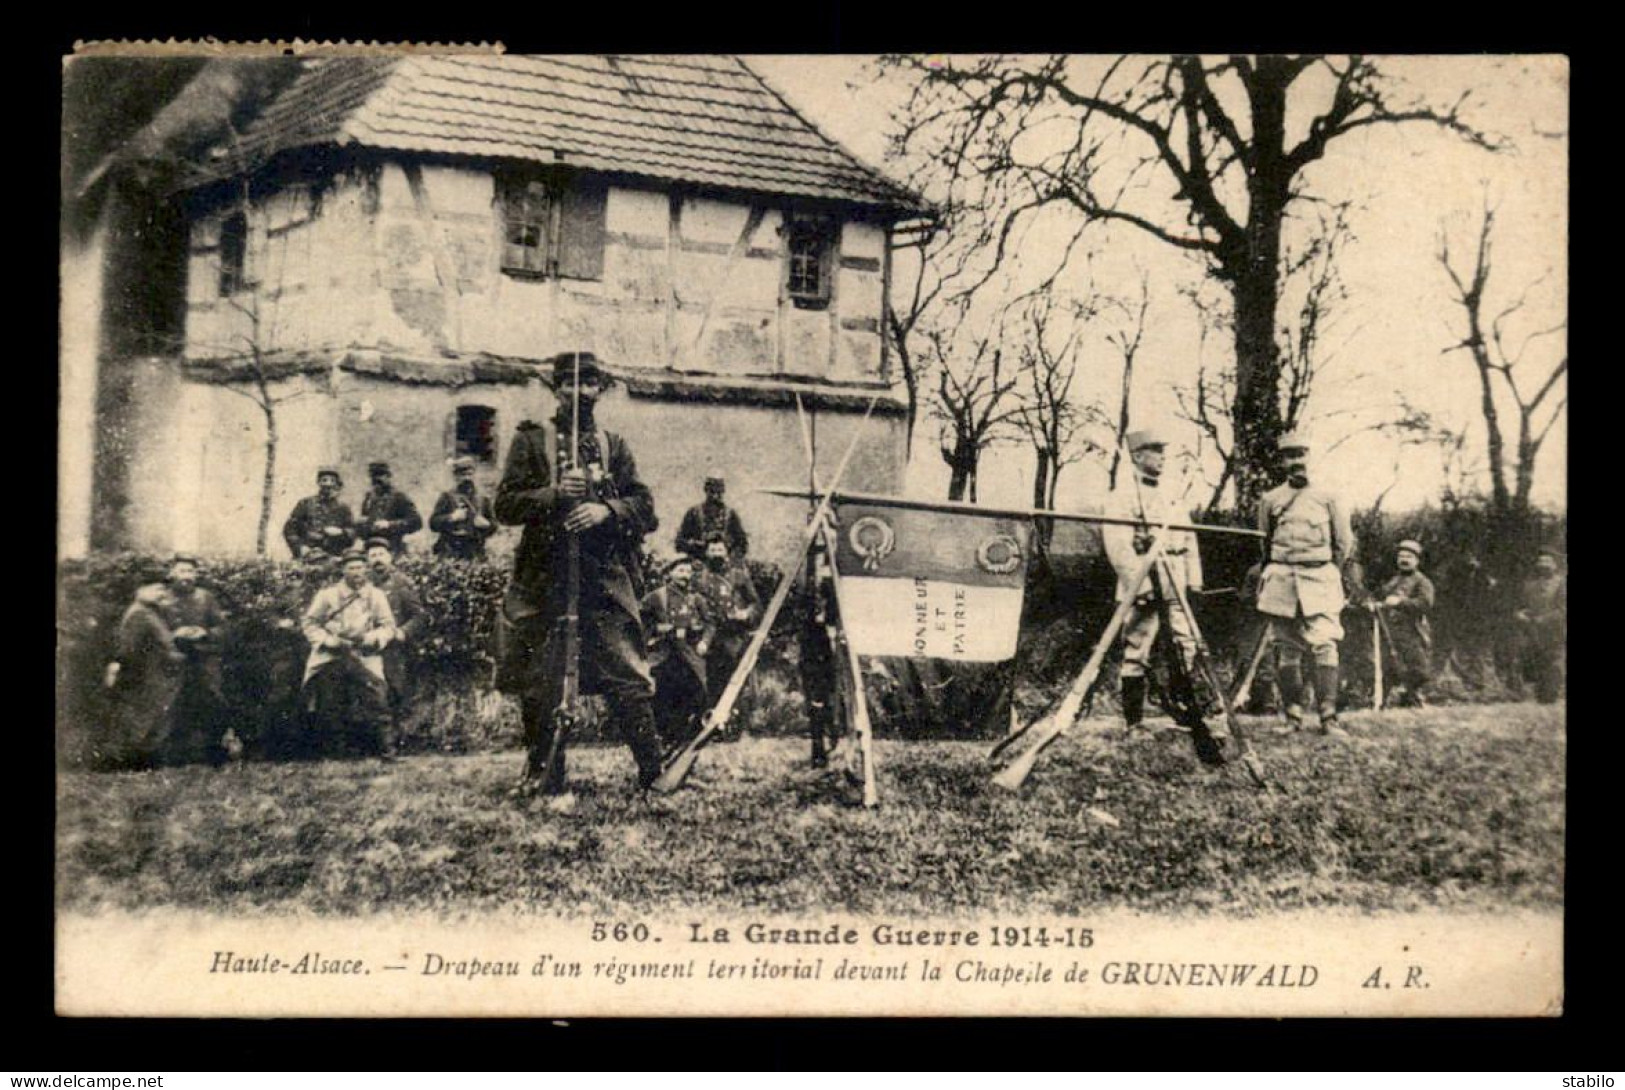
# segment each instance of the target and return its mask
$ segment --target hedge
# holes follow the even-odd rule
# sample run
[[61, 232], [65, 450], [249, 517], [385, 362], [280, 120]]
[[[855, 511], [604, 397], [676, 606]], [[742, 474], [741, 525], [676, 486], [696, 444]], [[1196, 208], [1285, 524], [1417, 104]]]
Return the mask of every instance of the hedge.
[[[1426, 551], [1423, 567], [1439, 590], [1434, 622], [1437, 694], [1454, 699], [1491, 700], [1520, 695], [1508, 619], [1536, 547], [1564, 542], [1564, 520], [1534, 513], [1514, 520], [1496, 518], [1481, 505], [1455, 504], [1393, 516], [1358, 511], [1353, 518], [1368, 587], [1377, 588], [1392, 570], [1393, 547], [1400, 539], [1418, 538]], [[1058, 696], [1084, 661], [1112, 611], [1114, 575], [1099, 555], [1045, 557], [1030, 574], [1018, 658], [1007, 664], [955, 666], [894, 660], [871, 661], [868, 687], [879, 732], [907, 737], [975, 737], [996, 734], [1008, 720], [1004, 702], [1012, 688], [1022, 714], [1032, 715]], [[408, 554], [397, 567], [417, 584], [427, 612], [423, 631], [410, 650], [417, 691], [401, 730], [402, 747], [463, 752], [515, 746], [520, 736], [515, 704], [491, 690], [490, 631], [508, 579], [508, 568]], [[217, 595], [231, 617], [221, 640], [226, 721], [253, 750], [273, 755], [298, 718], [299, 685], [308, 648], [296, 624], [316, 589], [335, 578], [334, 568], [260, 559], [203, 559], [198, 581]], [[61, 753], [68, 762], [86, 761], [110, 712], [100, 680], [121, 615], [139, 586], [165, 578], [165, 560], [128, 553], [96, 555], [59, 566], [57, 716]], [[1198, 596], [1193, 603], [1209, 644], [1222, 663], [1232, 662], [1251, 617], [1233, 592], [1258, 553], [1254, 541], [1212, 534], [1202, 541], [1206, 584], [1216, 592]], [[796, 666], [797, 650], [788, 609], [769, 639], [742, 711], [752, 732], [799, 733], [805, 730]], [[1357, 705], [1370, 688], [1369, 620], [1353, 609], [1345, 617], [1344, 700]], [[750, 572], [764, 604], [777, 586], [780, 568], [751, 560]], [[1109, 663], [1099, 699], [1109, 704], [1115, 667]], [[1237, 517], [1220, 513], [1207, 521], [1235, 524]]]

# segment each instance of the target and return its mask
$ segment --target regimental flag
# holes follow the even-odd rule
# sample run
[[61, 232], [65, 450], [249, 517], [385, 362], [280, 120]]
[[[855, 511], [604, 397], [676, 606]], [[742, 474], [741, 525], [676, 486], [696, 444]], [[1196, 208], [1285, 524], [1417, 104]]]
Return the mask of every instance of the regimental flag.
[[858, 654], [980, 662], [1003, 661], [1015, 655], [1032, 529], [1031, 521], [1003, 516], [912, 509], [837, 499], [838, 537], [836, 561], [841, 578], [839, 600], [843, 631]]

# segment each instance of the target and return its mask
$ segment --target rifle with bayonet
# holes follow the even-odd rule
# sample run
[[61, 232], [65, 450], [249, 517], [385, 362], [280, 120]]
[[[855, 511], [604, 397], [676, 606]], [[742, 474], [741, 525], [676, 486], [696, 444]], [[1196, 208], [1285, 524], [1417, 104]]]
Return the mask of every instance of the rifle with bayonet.
[[[566, 531], [565, 607], [554, 635], [563, 669], [559, 703], [553, 712], [553, 730], [542, 775], [544, 784], [550, 784], [567, 736], [580, 725], [580, 630], [579, 617], [581, 582], [581, 535]], [[580, 468], [580, 392], [580, 357], [578, 352], [574, 357], [572, 419], [569, 471], [574, 471]], [[569, 504], [564, 516], [581, 503], [595, 501], [590, 480], [587, 494]]]
[[678, 789], [691, 771], [700, 750], [712, 735], [727, 722], [776, 620], [805, 561], [813, 539], [821, 533], [840, 482], [878, 399], [871, 398], [868, 408], [853, 435], [831, 482], [803, 533], [795, 560], [778, 585], [727, 685], [714, 707], [705, 716], [699, 732], [668, 761], [665, 768], [651, 786], [656, 794], [668, 794]]

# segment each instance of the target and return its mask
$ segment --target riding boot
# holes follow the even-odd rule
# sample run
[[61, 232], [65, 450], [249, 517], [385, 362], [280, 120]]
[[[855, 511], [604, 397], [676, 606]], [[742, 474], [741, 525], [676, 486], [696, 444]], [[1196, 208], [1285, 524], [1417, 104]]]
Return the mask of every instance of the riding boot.
[[1126, 727], [1129, 732], [1137, 730], [1142, 724], [1147, 690], [1147, 679], [1142, 675], [1120, 677], [1120, 698]]
[[1189, 671], [1183, 669], [1176, 672], [1171, 681], [1173, 692], [1173, 701], [1177, 709], [1176, 721], [1190, 730], [1195, 754], [1203, 764], [1211, 766], [1222, 766], [1225, 762], [1223, 743], [1212, 733], [1205, 720], [1201, 698]]
[[1341, 735], [1345, 733], [1338, 722], [1337, 715], [1339, 688], [1339, 668], [1336, 664], [1328, 665], [1317, 664], [1315, 668], [1315, 682], [1319, 715], [1321, 728], [1324, 733]]
[[655, 726], [651, 700], [647, 696], [616, 699], [611, 710], [623, 738], [629, 747], [637, 767], [637, 788], [647, 790], [659, 776], [662, 770], [660, 741]]

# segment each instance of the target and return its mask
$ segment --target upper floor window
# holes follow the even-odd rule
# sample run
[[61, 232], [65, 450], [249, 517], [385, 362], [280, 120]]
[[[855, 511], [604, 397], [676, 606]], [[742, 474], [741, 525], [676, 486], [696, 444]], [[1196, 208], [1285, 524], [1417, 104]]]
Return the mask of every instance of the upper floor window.
[[796, 306], [806, 309], [821, 309], [828, 306], [832, 293], [838, 225], [831, 218], [798, 216], [791, 219], [788, 226], [788, 294]]
[[240, 212], [227, 216], [221, 224], [219, 239], [219, 295], [225, 298], [248, 287], [246, 272], [248, 229], [246, 216]]
[[603, 272], [607, 189], [601, 181], [586, 175], [531, 171], [513, 171], [499, 175], [497, 192], [502, 221], [502, 270], [519, 277], [601, 279]]

